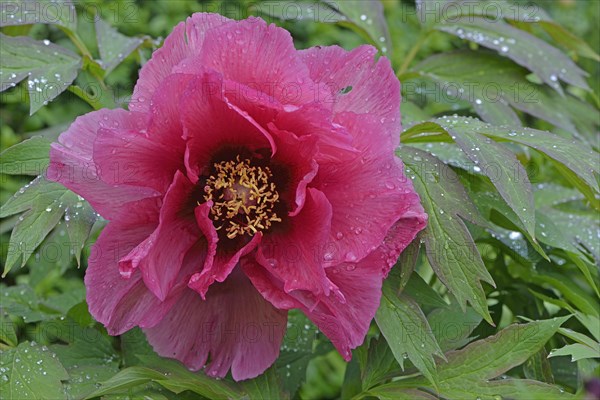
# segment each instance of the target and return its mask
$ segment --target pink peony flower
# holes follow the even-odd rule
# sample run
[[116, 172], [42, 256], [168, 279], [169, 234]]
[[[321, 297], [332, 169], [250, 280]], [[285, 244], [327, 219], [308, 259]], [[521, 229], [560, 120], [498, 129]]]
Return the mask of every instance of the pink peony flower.
[[426, 217], [410, 181], [404, 178], [402, 163], [394, 155], [400, 133], [400, 86], [385, 56], [375, 62], [376, 49], [366, 45], [349, 52], [335, 46], [296, 51], [289, 33], [256, 17], [236, 22], [214, 14], [195, 14], [177, 26], [141, 70], [128, 111], [104, 109], [79, 117], [52, 147], [48, 176], [87, 199], [99, 214], [109, 221], [92, 250], [85, 279], [90, 313], [115, 336], [139, 325], [158, 354], [177, 359], [193, 370], [205, 367], [207, 375], [223, 377], [230, 369], [235, 380], [257, 377], [276, 360], [286, 327], [287, 309], [299, 308], [327, 335], [346, 360], [351, 359], [351, 350], [362, 343], [380, 301], [382, 281], [404, 248], [426, 224]]

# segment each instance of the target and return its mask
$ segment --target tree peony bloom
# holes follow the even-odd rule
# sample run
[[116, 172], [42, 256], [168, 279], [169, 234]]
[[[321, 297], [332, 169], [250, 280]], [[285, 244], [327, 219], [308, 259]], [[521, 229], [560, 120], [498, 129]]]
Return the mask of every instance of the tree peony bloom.
[[223, 377], [230, 369], [235, 380], [257, 377], [276, 360], [286, 327], [287, 309], [299, 308], [327, 335], [346, 360], [351, 359], [351, 350], [362, 343], [380, 301], [382, 281], [404, 248], [426, 224], [426, 217], [410, 181], [404, 178], [402, 164], [394, 155], [400, 132], [400, 87], [386, 57], [375, 61], [376, 49], [366, 45], [349, 52], [337, 47], [320, 47], [297, 51], [288, 32], [255, 17], [237, 22], [215, 14], [195, 14], [177, 26], [141, 70], [129, 109], [99, 110], [78, 118], [52, 147], [48, 176], [87, 199], [99, 214], [109, 221], [93, 249], [85, 276], [90, 313], [115, 336], [139, 325], [158, 354], [180, 360], [193, 371], [205, 367], [207, 375]]

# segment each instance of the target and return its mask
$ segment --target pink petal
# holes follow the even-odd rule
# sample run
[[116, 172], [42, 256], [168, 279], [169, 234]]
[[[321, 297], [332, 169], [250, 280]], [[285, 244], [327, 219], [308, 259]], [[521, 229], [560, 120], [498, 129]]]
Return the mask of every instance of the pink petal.
[[[134, 206], [122, 213], [130, 219], [110, 222], [104, 229], [93, 247], [89, 258], [85, 278], [87, 293], [86, 297], [90, 312], [95, 319], [105, 325], [110, 335], [119, 335], [137, 325], [144, 327], [151, 327], [159, 322], [181, 294], [185, 285], [180, 284], [164, 302], [159, 301], [146, 287], [140, 273], [133, 274], [130, 279], [125, 279], [119, 274], [118, 261], [143, 240], [152, 233], [156, 225], [155, 217], [148, 214], [146, 210], [139, 212]], [[179, 276], [182, 281], [191, 275], [190, 270], [202, 262], [203, 247], [199, 247], [187, 261]], [[148, 204], [144, 204], [149, 208], [153, 207]]]
[[336, 161], [347, 156], [348, 152], [355, 153], [359, 153], [352, 145], [353, 136], [342, 126], [333, 122], [333, 115], [331, 110], [322, 107], [321, 103], [310, 103], [297, 108], [278, 113], [273, 123], [277, 128], [291, 132], [298, 136], [313, 135], [319, 139], [318, 145], [320, 150], [314, 157], [318, 162], [325, 161], [327, 162]]
[[172, 73], [173, 68], [186, 58], [201, 52], [206, 32], [213, 27], [230, 20], [220, 15], [209, 13], [195, 13], [184, 22], [179, 23], [167, 37], [164, 42], [163, 46], [154, 52], [151, 59], [140, 70], [138, 82], [137, 82], [128, 108], [133, 111], [148, 111], [150, 107], [150, 102], [162, 81]]
[[268, 25], [261, 18], [251, 18], [240, 21], [232, 21], [207, 31], [202, 51], [193, 63], [211, 68], [222, 73], [225, 79], [241, 83], [250, 87], [258, 88], [263, 92], [276, 99], [282, 104], [302, 104], [317, 100], [323, 88], [313, 82], [309, 76], [309, 72], [295, 49], [289, 32], [272, 24]]
[[275, 150], [275, 145], [272, 138], [268, 132], [261, 128], [247, 115], [243, 115], [227, 103], [223, 95], [221, 78], [213, 73], [206, 73], [195, 78], [190, 84], [183, 97], [186, 101], [181, 101], [180, 106], [184, 131], [184, 135], [187, 140], [186, 165], [189, 177], [194, 183], [202, 172], [206, 172], [207, 164], [218, 150], [232, 146], [246, 148], [252, 151], [270, 147], [273, 154]]
[[[178, 152], [176, 147], [167, 147], [144, 134], [136, 131], [121, 129], [106, 129], [102, 128], [99, 132], [94, 145], [94, 159], [102, 180], [108, 184], [117, 185], [128, 185], [152, 188], [161, 193], [165, 193], [171, 182], [175, 171], [183, 167], [183, 151]], [[183, 148], [183, 140], [180, 147]]]
[[208, 241], [208, 243], [209, 255], [206, 259], [202, 271], [193, 275], [190, 279], [188, 286], [199, 293], [205, 300], [208, 289], [215, 281], [222, 282], [226, 279], [237, 265], [241, 257], [253, 251], [260, 242], [262, 238], [262, 233], [258, 233], [250, 240], [238, 249], [232, 253], [225, 252], [216, 244], [219, 240], [216, 230], [209, 216], [209, 212], [212, 202], [207, 202], [198, 206], [195, 211], [197, 222]]
[[318, 174], [313, 184], [324, 192], [333, 207], [333, 214], [329, 242], [334, 243], [328, 265], [335, 265], [341, 262], [355, 262], [366, 256], [379, 246], [392, 225], [404, 215], [415, 204], [419, 204], [419, 199], [413, 188], [411, 181], [404, 176], [402, 163], [393, 154], [391, 145], [385, 137], [368, 134], [381, 129], [380, 123], [375, 117], [363, 116], [352, 113], [340, 113], [337, 118], [356, 135], [355, 144], [362, 150], [360, 154], [349, 157], [336, 163], [321, 163]]
[[[400, 85], [387, 58], [382, 56], [376, 63], [375, 58], [377, 51], [373, 46], [361, 46], [351, 51], [347, 51], [337, 46], [315, 47], [300, 51], [301, 56], [309, 69], [311, 78], [319, 83], [325, 84], [329, 87], [334, 98], [334, 113], [345, 112], [351, 112], [376, 116], [381, 122], [383, 128], [371, 133], [370, 137], [383, 135], [392, 139], [392, 144], [394, 148], [398, 145], [400, 130]], [[352, 87], [350, 91], [344, 94], [343, 90]]]
[[257, 292], [241, 271], [234, 271], [224, 283], [212, 285], [204, 302], [194, 290], [187, 290], [180, 300], [160, 323], [154, 327], [145, 330], [148, 339], [157, 353], [163, 356], [177, 359], [193, 370], [198, 370], [205, 365], [210, 354], [210, 363], [206, 368], [206, 372], [209, 376], [224, 377], [230, 368], [235, 381], [253, 378], [265, 371], [277, 358], [286, 326], [287, 313], [274, 307]]
[[[273, 168], [283, 168], [288, 176], [285, 180], [285, 186], [277, 188], [282, 200], [286, 202], [290, 208], [289, 215], [294, 216], [300, 212], [305, 202], [306, 192], [307, 185], [311, 182], [316, 175], [318, 170], [318, 164], [314, 159], [317, 153], [317, 137], [309, 135], [298, 137], [289, 132], [280, 130], [272, 124], [269, 124], [269, 128], [273, 135], [278, 150], [270, 162]], [[279, 174], [283, 174], [282, 170]]]
[[306, 201], [302, 210], [297, 216], [290, 218], [284, 230], [274, 230], [265, 235], [256, 255], [257, 261], [271, 273], [284, 282], [284, 288], [285, 292], [301, 289], [316, 293], [329, 293], [332, 286], [325, 274], [323, 262], [326, 241], [329, 234], [331, 217], [331, 206], [323, 193], [310, 187], [307, 191]]
[[184, 257], [201, 236], [193, 215], [193, 207], [194, 201], [192, 197], [194, 185], [178, 170], [174, 179], [165, 196], [160, 212], [159, 223], [154, 232], [150, 235], [118, 263], [122, 276], [129, 277], [134, 269], [139, 268], [142, 272], [144, 282], [150, 291], [163, 301], [167, 298], [177, 279], [182, 266]]
[[146, 116], [138, 113], [132, 113], [119, 109], [111, 110], [103, 109], [78, 117], [75, 121], [59, 138], [57, 143], [52, 144], [50, 154], [50, 163], [47, 173], [48, 179], [59, 182], [76, 193], [88, 200], [95, 210], [104, 217], [110, 220], [124, 204], [160, 194], [152, 188], [122, 184], [116, 185], [101, 180], [98, 171], [98, 167], [93, 158], [93, 146], [101, 129], [112, 129], [117, 128], [138, 131], [145, 129], [146, 123]]
[[265, 269], [249, 257], [244, 258], [241, 263], [243, 270], [260, 293], [277, 308], [283, 309], [300, 308], [332, 342], [347, 361], [351, 359], [351, 350], [362, 344], [380, 302], [382, 281], [396, 261], [399, 255], [414, 238], [419, 231], [425, 227], [426, 220], [420, 203], [414, 203], [390, 230], [387, 237], [378, 248], [360, 261], [352, 263], [345, 263], [326, 269], [327, 277], [337, 289], [328, 296], [324, 294], [318, 295], [301, 290], [286, 293], [284, 282], [272, 272]]

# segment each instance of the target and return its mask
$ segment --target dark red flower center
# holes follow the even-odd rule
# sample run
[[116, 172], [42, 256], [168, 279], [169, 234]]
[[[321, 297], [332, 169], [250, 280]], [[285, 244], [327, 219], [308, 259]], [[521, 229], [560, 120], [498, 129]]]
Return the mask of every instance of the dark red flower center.
[[217, 230], [223, 229], [226, 237], [230, 239], [246, 235], [252, 236], [257, 232], [269, 229], [274, 222], [282, 222], [275, 211], [275, 207], [279, 201], [279, 195], [271, 170], [268, 166], [253, 165], [249, 159], [242, 159], [238, 155], [234, 160], [217, 162], [213, 164], [213, 174], [209, 176], [204, 187], [204, 200], [213, 202], [211, 209], [211, 216]]

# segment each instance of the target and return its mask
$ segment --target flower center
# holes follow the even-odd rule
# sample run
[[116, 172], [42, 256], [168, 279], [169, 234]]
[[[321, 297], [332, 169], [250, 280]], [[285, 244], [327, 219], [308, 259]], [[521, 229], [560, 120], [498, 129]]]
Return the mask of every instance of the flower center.
[[273, 210], [279, 199], [279, 194], [276, 189], [276, 185], [271, 181], [272, 175], [270, 167], [253, 166], [248, 159], [241, 160], [238, 155], [235, 160], [218, 162], [214, 163], [215, 174], [210, 176], [206, 182], [204, 199], [207, 201], [212, 200], [211, 214], [217, 230], [224, 229], [226, 236], [230, 239], [247, 234], [253, 236], [257, 231], [268, 229], [275, 222], [281, 222], [281, 220]]

